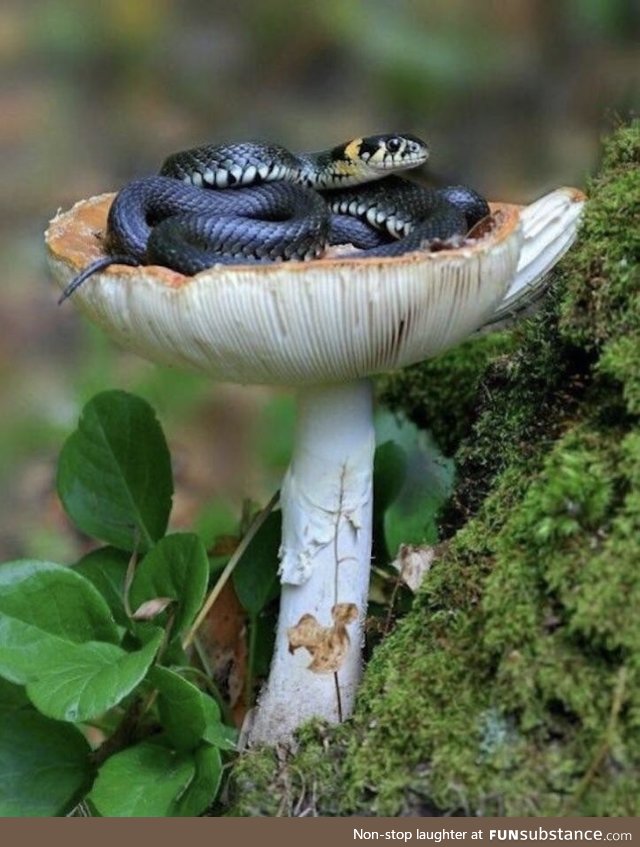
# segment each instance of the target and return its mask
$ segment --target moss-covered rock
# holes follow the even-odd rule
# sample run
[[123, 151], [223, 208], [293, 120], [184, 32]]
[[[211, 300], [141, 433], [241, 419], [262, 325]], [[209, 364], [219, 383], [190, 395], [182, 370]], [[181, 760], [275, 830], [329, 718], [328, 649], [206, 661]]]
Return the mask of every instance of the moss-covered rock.
[[[502, 354], [511, 351], [515, 345], [512, 333], [503, 332], [486, 335], [465, 343], [433, 359], [381, 378], [378, 388], [379, 399], [393, 411], [400, 411], [420, 427], [429, 429], [445, 455], [453, 455], [464, 437], [468, 434], [477, 416], [477, 400], [480, 383], [488, 365]], [[456, 379], [450, 379], [453, 372]]]
[[474, 342], [454, 355], [395, 377], [384, 389], [391, 403], [439, 432], [453, 431], [450, 446], [464, 435], [456, 455], [459, 479], [455, 501], [445, 526], [449, 536], [441, 556], [430, 571], [409, 615], [376, 651], [367, 671], [354, 718], [339, 728], [308, 727], [302, 734], [300, 750], [293, 758], [275, 750], [251, 753], [236, 765], [233, 782], [235, 814], [397, 814], [455, 812], [477, 815], [640, 815], [640, 221], [640, 121], [618, 130], [607, 146], [600, 175], [594, 179], [579, 242], [562, 264], [543, 311], [519, 327], [508, 340]]

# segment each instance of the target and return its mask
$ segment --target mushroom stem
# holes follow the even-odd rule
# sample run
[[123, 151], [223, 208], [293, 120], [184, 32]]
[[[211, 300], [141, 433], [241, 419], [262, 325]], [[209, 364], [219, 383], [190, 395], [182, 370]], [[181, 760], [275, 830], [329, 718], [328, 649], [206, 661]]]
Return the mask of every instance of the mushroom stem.
[[251, 744], [290, 742], [297, 727], [315, 716], [336, 723], [351, 714], [362, 667], [361, 656], [370, 572], [372, 521], [372, 484], [375, 441], [373, 423], [372, 389], [369, 380], [357, 380], [344, 384], [302, 388], [298, 394], [299, 412], [292, 460], [282, 486], [283, 535], [280, 553], [282, 589], [280, 612], [270, 676], [259, 699], [249, 737]]

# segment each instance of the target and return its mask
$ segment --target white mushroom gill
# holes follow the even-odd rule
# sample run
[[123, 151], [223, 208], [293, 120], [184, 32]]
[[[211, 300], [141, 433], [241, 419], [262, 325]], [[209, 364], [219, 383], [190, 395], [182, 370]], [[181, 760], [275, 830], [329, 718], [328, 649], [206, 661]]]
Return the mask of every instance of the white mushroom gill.
[[[291, 742], [295, 729], [312, 716], [335, 722], [350, 715], [359, 678], [371, 552], [372, 469], [374, 445], [370, 376], [426, 359], [460, 342], [528, 295], [573, 241], [584, 196], [572, 189], [559, 189], [527, 208], [494, 203], [494, 226], [489, 233], [462, 248], [409, 254], [393, 259], [361, 260], [354, 257], [263, 266], [215, 267], [189, 279], [163, 268], [114, 266], [91, 277], [72, 297], [81, 310], [120, 343], [152, 360], [197, 370], [223, 381], [288, 385], [298, 388], [299, 416], [292, 461], [280, 493], [283, 515], [281, 607], [272, 668], [249, 734], [250, 743]], [[112, 194], [81, 202], [54, 220], [46, 234], [50, 265], [61, 287], [101, 252], [94, 233], [103, 229]]]

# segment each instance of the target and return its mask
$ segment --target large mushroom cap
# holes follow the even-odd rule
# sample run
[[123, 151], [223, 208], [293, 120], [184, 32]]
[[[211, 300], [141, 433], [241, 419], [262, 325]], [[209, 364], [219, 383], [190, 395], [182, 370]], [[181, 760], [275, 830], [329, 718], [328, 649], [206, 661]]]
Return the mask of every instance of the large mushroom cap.
[[[301, 385], [343, 381], [387, 371], [418, 362], [460, 342], [492, 316], [514, 278], [523, 241], [518, 206], [495, 203], [491, 231], [462, 247], [431, 252], [422, 251], [384, 259], [339, 258], [247, 266], [217, 266], [189, 278], [158, 266], [131, 267], [115, 265], [90, 277], [72, 296], [80, 308], [120, 343], [150, 360], [209, 373], [218, 380], [241, 383]], [[46, 234], [50, 266], [62, 288], [83, 268], [103, 255], [102, 240], [112, 193], [77, 203], [70, 211], [57, 215]]]

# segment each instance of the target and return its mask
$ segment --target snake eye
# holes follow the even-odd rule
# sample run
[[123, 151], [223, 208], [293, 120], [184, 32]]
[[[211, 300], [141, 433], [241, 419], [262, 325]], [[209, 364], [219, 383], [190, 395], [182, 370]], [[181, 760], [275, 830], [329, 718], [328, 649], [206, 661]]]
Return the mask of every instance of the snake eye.
[[386, 146], [389, 153], [393, 154], [399, 151], [402, 145], [402, 143], [400, 139], [396, 137], [391, 137], [387, 142]]

